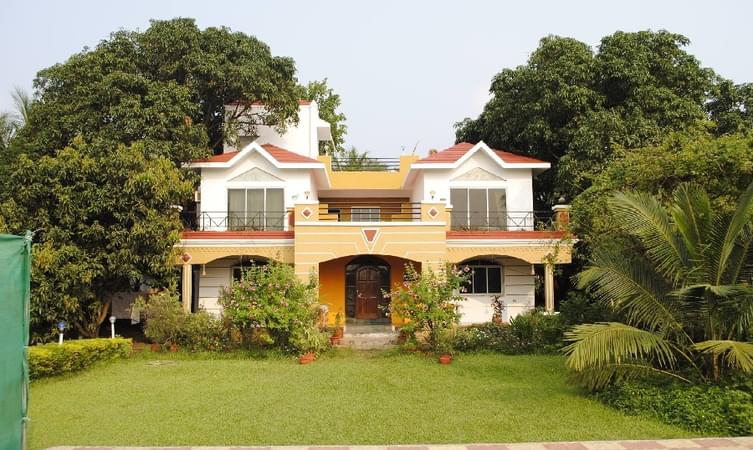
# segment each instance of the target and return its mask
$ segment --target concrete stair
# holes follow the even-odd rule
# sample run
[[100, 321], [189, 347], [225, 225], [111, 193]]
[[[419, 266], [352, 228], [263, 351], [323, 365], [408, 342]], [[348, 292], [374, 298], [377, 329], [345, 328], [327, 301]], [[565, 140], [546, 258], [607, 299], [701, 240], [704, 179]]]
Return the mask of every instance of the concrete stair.
[[352, 348], [365, 350], [384, 349], [389, 348], [395, 345], [397, 341], [397, 334], [390, 325], [374, 324], [347, 324], [344, 333], [342, 341], [343, 346]]

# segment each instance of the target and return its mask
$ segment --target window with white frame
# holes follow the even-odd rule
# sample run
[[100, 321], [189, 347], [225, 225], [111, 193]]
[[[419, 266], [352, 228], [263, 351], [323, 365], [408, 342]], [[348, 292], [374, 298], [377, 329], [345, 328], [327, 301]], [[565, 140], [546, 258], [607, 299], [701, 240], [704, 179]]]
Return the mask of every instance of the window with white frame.
[[450, 200], [452, 205], [451, 220], [451, 225], [453, 229], [483, 230], [487, 229], [494, 230], [505, 230], [507, 226], [506, 194], [505, 189], [495, 188], [451, 188], [450, 193]]
[[380, 221], [380, 217], [381, 211], [379, 207], [352, 207], [351, 210], [351, 221], [358, 222], [376, 222]]
[[503, 267], [491, 261], [483, 260], [477, 260], [465, 263], [464, 266], [468, 266], [470, 270], [470, 276], [465, 288], [465, 294], [486, 294], [497, 295], [503, 293]]
[[283, 188], [250, 188], [246, 189], [228, 189], [228, 229], [233, 230], [282, 230], [285, 217]]

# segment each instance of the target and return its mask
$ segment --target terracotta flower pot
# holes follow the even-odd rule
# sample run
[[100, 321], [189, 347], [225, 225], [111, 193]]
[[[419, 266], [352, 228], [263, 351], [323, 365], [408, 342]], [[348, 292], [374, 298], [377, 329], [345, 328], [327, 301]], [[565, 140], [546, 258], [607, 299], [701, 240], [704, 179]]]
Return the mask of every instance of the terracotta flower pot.
[[334, 330], [333, 337], [342, 338], [344, 334], [344, 329], [341, 327], [339, 327]]
[[299, 363], [302, 365], [308, 364], [314, 361], [316, 355], [312, 352], [307, 352], [299, 357]]
[[443, 365], [447, 365], [451, 363], [452, 361], [452, 355], [448, 354], [441, 354], [439, 357], [439, 363]]
[[152, 343], [150, 347], [152, 352], [160, 352], [161, 348], [160, 344], [156, 343]]
[[175, 353], [176, 351], [177, 353], [179, 348], [177, 344], [173, 343], [170, 346], [170, 352]]
[[333, 335], [330, 337], [330, 341], [332, 345], [339, 345], [341, 344], [342, 336]]

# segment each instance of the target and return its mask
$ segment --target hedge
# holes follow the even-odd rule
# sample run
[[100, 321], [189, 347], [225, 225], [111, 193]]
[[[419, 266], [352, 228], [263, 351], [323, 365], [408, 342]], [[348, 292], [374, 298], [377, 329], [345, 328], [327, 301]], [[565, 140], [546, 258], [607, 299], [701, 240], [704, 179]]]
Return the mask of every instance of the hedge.
[[100, 361], [109, 360], [129, 356], [132, 346], [131, 339], [118, 338], [112, 339], [99, 338], [95, 339], [74, 340], [68, 341], [61, 345], [53, 343], [28, 347], [29, 375], [31, 379], [37, 379], [85, 369]]
[[601, 401], [630, 415], [643, 415], [652, 416], [666, 423], [679, 426], [692, 431], [716, 435], [753, 435], [753, 399], [748, 392], [726, 386], [706, 384], [690, 385], [678, 383], [658, 384], [637, 380], [623, 382], [609, 387], [596, 395]]

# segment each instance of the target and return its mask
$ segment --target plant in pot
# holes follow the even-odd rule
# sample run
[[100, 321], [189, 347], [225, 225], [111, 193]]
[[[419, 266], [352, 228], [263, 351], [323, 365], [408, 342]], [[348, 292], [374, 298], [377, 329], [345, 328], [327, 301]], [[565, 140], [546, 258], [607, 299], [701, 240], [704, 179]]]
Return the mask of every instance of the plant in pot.
[[503, 312], [505, 308], [505, 305], [503, 301], [503, 297], [500, 295], [496, 295], [492, 297], [491, 302], [492, 309], [493, 311], [492, 322], [497, 325], [502, 324], [503, 320]]
[[299, 363], [303, 365], [313, 362], [317, 354], [327, 348], [327, 335], [319, 330], [316, 326], [305, 326], [293, 331], [290, 341], [299, 353]]
[[455, 329], [445, 329], [437, 333], [436, 339], [434, 345], [434, 349], [439, 355], [438, 363], [445, 365], [452, 363], [452, 355], [454, 350], [455, 336]]
[[340, 344], [344, 334], [344, 330], [342, 324], [342, 317], [340, 312], [338, 312], [335, 317], [335, 324], [332, 330], [332, 334], [330, 338], [331, 345], [338, 345]]

